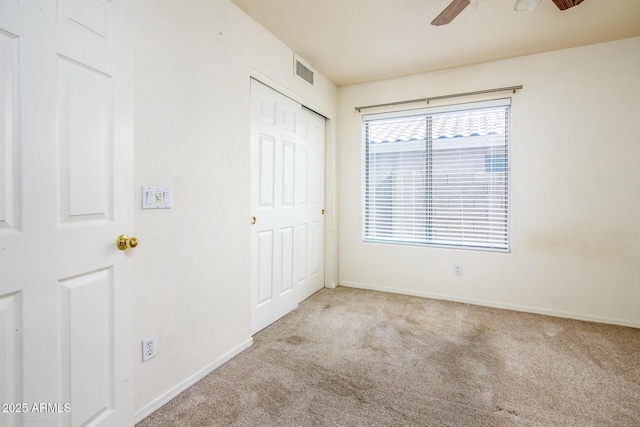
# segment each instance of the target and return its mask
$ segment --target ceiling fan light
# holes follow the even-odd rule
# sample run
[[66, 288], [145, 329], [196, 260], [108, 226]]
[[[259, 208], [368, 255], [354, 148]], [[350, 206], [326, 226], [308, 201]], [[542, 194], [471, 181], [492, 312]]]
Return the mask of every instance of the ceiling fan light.
[[522, 11], [528, 11], [538, 6], [541, 1], [542, 0], [516, 0], [516, 2], [514, 6], [514, 10], [521, 12]]

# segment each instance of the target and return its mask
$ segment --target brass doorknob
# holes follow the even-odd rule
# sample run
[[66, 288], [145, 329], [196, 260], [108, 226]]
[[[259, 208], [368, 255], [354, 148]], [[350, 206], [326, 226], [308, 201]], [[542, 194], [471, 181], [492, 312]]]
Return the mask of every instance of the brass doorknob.
[[256, 217], [251, 217], [251, 223], [252, 225], [256, 224]]
[[121, 250], [125, 250], [129, 248], [135, 248], [138, 244], [138, 239], [134, 237], [129, 237], [123, 234], [118, 237], [116, 243], [117, 247]]

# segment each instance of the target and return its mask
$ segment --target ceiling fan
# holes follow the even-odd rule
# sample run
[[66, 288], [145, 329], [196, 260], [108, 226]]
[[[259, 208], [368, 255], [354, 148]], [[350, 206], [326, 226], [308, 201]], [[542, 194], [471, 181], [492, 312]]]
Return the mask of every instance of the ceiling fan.
[[[449, 24], [454, 19], [468, 6], [471, 4], [476, 8], [481, 0], [453, 0], [430, 24], [437, 26]], [[514, 9], [517, 11], [524, 11], [532, 9], [538, 5], [541, 0], [517, 0]], [[552, 0], [555, 5], [562, 11], [582, 3], [583, 0]]]

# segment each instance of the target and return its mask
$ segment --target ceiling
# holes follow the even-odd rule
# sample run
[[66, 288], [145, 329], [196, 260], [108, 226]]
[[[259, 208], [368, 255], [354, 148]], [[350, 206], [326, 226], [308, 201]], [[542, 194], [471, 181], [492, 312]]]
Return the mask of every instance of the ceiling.
[[640, 0], [588, 0], [568, 10], [560, 11], [551, 0], [543, 0], [537, 8], [527, 12], [516, 12], [513, 8], [515, 0], [482, 0], [477, 8], [467, 7], [451, 24], [437, 27], [429, 24], [452, 0], [231, 0], [336, 85], [341, 86], [457, 67], [554, 50], [640, 36]]

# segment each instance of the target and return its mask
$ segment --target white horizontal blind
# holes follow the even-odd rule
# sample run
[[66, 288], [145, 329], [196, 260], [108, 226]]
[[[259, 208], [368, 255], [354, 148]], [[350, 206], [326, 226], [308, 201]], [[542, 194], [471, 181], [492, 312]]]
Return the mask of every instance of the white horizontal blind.
[[467, 248], [509, 250], [509, 225], [508, 150], [509, 108], [508, 99], [503, 102], [477, 103], [437, 110], [416, 110], [398, 114], [365, 116], [363, 123], [363, 233], [365, 241], [389, 242]]

